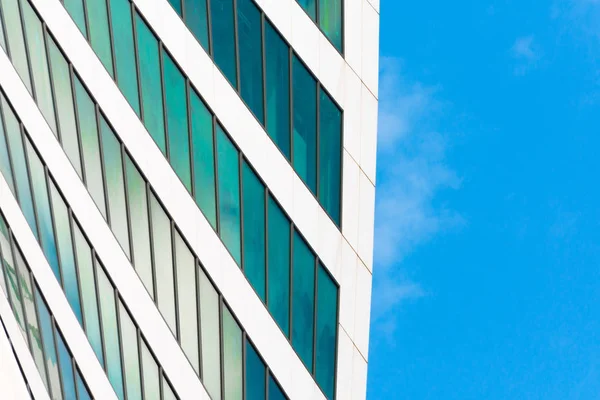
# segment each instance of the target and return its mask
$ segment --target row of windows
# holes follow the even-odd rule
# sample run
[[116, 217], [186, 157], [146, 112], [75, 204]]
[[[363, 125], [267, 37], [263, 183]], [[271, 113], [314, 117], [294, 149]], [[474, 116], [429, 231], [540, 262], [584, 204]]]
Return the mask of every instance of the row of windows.
[[0, 286], [7, 297], [20, 330], [30, 350], [43, 382], [49, 394], [51, 399], [80, 400], [90, 400], [91, 396], [77, 365], [57, 326], [53, 316], [41, 294], [37, 283], [23, 257], [22, 253], [2, 215], [0, 215]]
[[[341, 216], [342, 115], [339, 108], [276, 30], [252, 0], [170, 0], [205, 49], [212, 49], [213, 59], [304, 182], [339, 228]], [[191, 194], [195, 183], [191, 178], [195, 173], [188, 144], [194, 134], [190, 125], [195, 118], [202, 118], [194, 111], [191, 97], [200, 97], [174, 62], [163, 49], [164, 45], [154, 34], [129, 0], [65, 0], [65, 6], [157, 144]]]
[[[5, 335], [8, 339], [8, 341], [11, 347], [11, 351], [15, 360], [16, 360], [21, 376], [26, 386], [28, 393], [28, 397], [30, 400], [34, 398], [33, 397], [30, 385], [27, 377], [24, 372], [21, 362], [17, 354], [9, 335], [3, 320], [0, 317], [0, 326], [2, 326], [3, 331]], [[4, 275], [0, 272], [0, 281], [3, 283], [0, 283], [4, 287]], [[2, 261], [1, 263], [2, 258], [0, 256], [0, 268], [2, 268]]]
[[0, 93], [0, 150], [6, 161], [2, 166], [2, 173], [18, 201], [31, 229], [38, 241], [56, 278], [61, 286], [76, 317], [83, 328], [98, 359], [105, 370], [117, 397], [123, 400], [141, 400], [142, 392], [147, 393], [146, 398], [170, 400], [177, 399], [139, 329], [121, 300], [119, 295], [81, 229], [32, 143], [4, 96]]
[[343, 54], [343, 0], [296, 0], [299, 4], [307, 13], [312, 20], [319, 26], [321, 30], [339, 52]]
[[[191, 138], [177, 141], [176, 148], [190, 154], [194, 166], [190, 179], [195, 200], [244, 272], [249, 281], [326, 395], [333, 399], [335, 384], [338, 288], [318, 259], [217, 121], [186, 81], [180, 89], [189, 95], [190, 118], [186, 121], [192, 134]], [[48, 33], [45, 38], [51, 63], [50, 75], [38, 65], [33, 65], [31, 76], [50, 76], [44, 81], [53, 102], [47, 107], [59, 122], [57, 134], [67, 154], [85, 183], [92, 197], [119, 241], [176, 337], [183, 341], [181, 327], [177, 327], [174, 273], [161, 271], [160, 265], [172, 265], [172, 256], [178, 250], [174, 243], [167, 252], [154, 252], [153, 248], [162, 241], [177, 243], [179, 236], [176, 229], [169, 232], [174, 223], [157, 201], [148, 183], [135, 165], [79, 79]], [[39, 106], [49, 121], [37, 89], [38, 83], [33, 90]], [[58, 70], [64, 71], [64, 79], [57, 79], [54, 74]], [[186, 246], [180, 246], [186, 250], [185, 258], [194, 257]], [[196, 359], [195, 351], [191, 350], [187, 358]], [[168, 54], [161, 49], [162, 58], [170, 60]], [[62, 123], [71, 128], [61, 129]]]

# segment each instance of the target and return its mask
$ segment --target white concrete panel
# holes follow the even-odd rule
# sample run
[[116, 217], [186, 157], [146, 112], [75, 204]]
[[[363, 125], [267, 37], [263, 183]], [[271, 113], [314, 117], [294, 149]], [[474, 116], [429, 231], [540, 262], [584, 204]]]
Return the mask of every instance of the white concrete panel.
[[[116, 286], [171, 382], [182, 398], [197, 398], [208, 399], [209, 397], [130, 263], [63, 151], [41, 114], [3, 52], [0, 56], [0, 82], [17, 113], [72, 209], [74, 214], [96, 250], [97, 254]], [[70, 325], [64, 328], [66, 341], [73, 343], [67, 336], [77, 331], [78, 323], [70, 309], [62, 292], [49, 268], [40, 268], [45, 259], [39, 247], [35, 250], [36, 242], [24, 219], [19, 223], [9, 222], [18, 238], [29, 235], [30, 242], [24, 245], [30, 266], [38, 269], [38, 281], [50, 286], [54, 285], [55, 293], [46, 297], [56, 315], [57, 311], [50, 301], [63, 301], [62, 307], [71, 318], [64, 323]], [[44, 5], [41, 9], [50, 14], [65, 10], [61, 7]], [[100, 367], [88, 344], [89, 355], [77, 362], [95, 362]], [[23, 216], [14, 208], [6, 211], [8, 219]], [[38, 254], [38, 259], [30, 259], [34, 254]], [[81, 338], [88, 342], [80, 329]], [[97, 398], [111, 398], [96, 395]]]
[[345, 76], [347, 64], [339, 56], [336, 49], [332, 46], [328, 39], [323, 35], [318, 35], [319, 49], [319, 65], [320, 71], [319, 76], [324, 80], [332, 83], [327, 88], [332, 98], [344, 99], [345, 85], [346, 80]]
[[362, 64], [361, 79], [373, 94], [378, 98], [378, 84], [379, 62], [379, 15], [367, 0], [363, 0], [363, 11], [362, 38], [363, 42], [362, 49]]
[[363, 357], [356, 348], [354, 348], [353, 357], [352, 389], [352, 400], [363, 400], [366, 398], [367, 382], [367, 363]]
[[374, 227], [375, 197], [375, 189], [372, 183], [361, 171], [359, 174], [359, 195], [358, 248], [358, 254], [369, 270], [372, 271], [373, 259]]
[[360, 76], [362, 72], [362, 22], [362, 16], [363, 0], [344, 0], [344, 37], [345, 43], [344, 54], [346, 63]]
[[353, 338], [355, 329], [356, 293], [357, 266], [359, 262], [358, 258], [346, 241], [343, 242], [342, 264], [342, 278], [340, 290], [340, 298], [339, 323], [349, 338]]
[[[322, 35], [316, 27], [314, 23], [303, 9], [297, 5], [291, 8], [291, 15], [292, 33], [290, 42], [293, 48], [308, 67], [320, 80], [319, 71], [319, 39]], [[328, 82], [328, 87], [335, 87], [335, 85]]]
[[4, 398], [18, 400], [29, 400], [30, 398], [27, 388], [24, 376], [22, 375], [8, 338], [5, 333], [3, 328], [0, 325], [0, 390], [1, 394]]
[[357, 266], [356, 285], [355, 310], [354, 333], [354, 342], [356, 346], [361, 353], [364, 359], [368, 359], [369, 336], [371, 301], [372, 281], [372, 276], [370, 272], [359, 259]]
[[359, 168], [354, 159], [349, 155], [347, 151], [344, 151], [344, 165], [343, 180], [342, 229], [345, 239], [349, 242], [353, 249], [358, 249], [359, 221], [359, 208], [360, 202], [359, 179]]
[[361, 92], [361, 153], [360, 164], [361, 168], [374, 184], [376, 181], [376, 163], [377, 141], [378, 104], [378, 102], [369, 90], [363, 84]]
[[347, 66], [346, 71], [345, 98], [345, 102], [346, 106], [344, 114], [343, 129], [343, 137], [344, 149], [353, 157], [356, 162], [360, 162], [361, 150], [361, 124], [362, 116], [361, 107], [362, 105], [361, 96], [363, 85], [358, 77], [354, 72], [351, 67]]
[[341, 329], [338, 335], [338, 349], [337, 366], [336, 389], [336, 399], [352, 399], [353, 382], [352, 381], [354, 363], [353, 360], [353, 351], [354, 347], [352, 342], [345, 331]]
[[378, 14], [380, 11], [380, 0], [369, 0], [369, 2], [373, 7]]

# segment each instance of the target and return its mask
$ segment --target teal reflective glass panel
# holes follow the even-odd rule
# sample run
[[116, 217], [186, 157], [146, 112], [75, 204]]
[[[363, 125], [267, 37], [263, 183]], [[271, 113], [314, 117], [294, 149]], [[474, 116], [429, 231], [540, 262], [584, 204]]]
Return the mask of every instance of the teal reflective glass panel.
[[61, 270], [63, 278], [64, 290], [68, 301], [80, 324], [83, 326], [83, 320], [79, 292], [79, 287], [72, 244], [72, 239], [69, 216], [67, 207], [51, 180], [49, 180], [50, 184], [50, 193], [56, 233], [56, 239], [59, 251]]
[[265, 21], [265, 25], [266, 95], [266, 129], [268, 134], [277, 145], [287, 159], [291, 161], [290, 128], [290, 61], [289, 56], [290, 52], [289, 48], [269, 21]]
[[119, 87], [138, 116], [140, 115], [139, 99], [138, 94], [138, 80], [134, 47], [131, 5], [130, 0], [110, 0], [110, 6], [111, 18], [114, 41], [114, 53], [116, 68], [116, 78]]
[[240, 328], [227, 307], [223, 306], [223, 318], [222, 322], [223, 326], [223, 354], [224, 386], [225, 390], [224, 395], [224, 400], [242, 400], [243, 396], [243, 392], [242, 377], [243, 373], [242, 356], [242, 333]]
[[102, 341], [100, 331], [100, 319], [98, 311], [98, 303], [96, 293], [95, 275], [91, 251], [90, 247], [80, 230], [77, 224], [73, 223], [73, 232], [76, 251], [77, 263], [81, 285], [81, 292], [86, 335], [101, 365], [104, 365], [104, 360], [102, 348]]
[[239, 49], [240, 77], [240, 90], [242, 98], [259, 121], [264, 125], [263, 88], [263, 64], [261, 32], [261, 14], [259, 10], [252, 0], [237, 0], [238, 44]]
[[19, 1], [15, 0], [1, 0], [3, 22], [4, 22], [10, 56], [10, 58], [17, 72], [28, 89], [32, 94], [32, 86], [29, 71], [29, 66], [24, 39], [23, 29], [19, 9]]
[[56, 244], [53, 227], [53, 222], [50, 207], [44, 167], [36, 152], [27, 138], [25, 137], [27, 156], [29, 163], [35, 205], [37, 213], [37, 217], [41, 243], [43, 251], [58, 282], [61, 282], [61, 276]]
[[28, 1], [21, 1], [24, 23], [25, 21], [27, 43], [35, 92], [35, 96], [38, 106], [55, 135], [57, 131], [53, 100], [51, 88], [47, 57], [42, 24], [40, 20], [31, 7]]
[[265, 291], [266, 279], [265, 228], [265, 189], [262, 183], [246, 162], [244, 162], [242, 171], [243, 183], [243, 196], [244, 260], [244, 272], [249, 281], [263, 302], [266, 302]]
[[161, 81], [161, 72], [159, 46], [157, 39], [146, 24], [137, 13], [135, 22], [137, 37], [137, 46], [139, 62], [142, 99], [143, 119], [144, 125], [162, 152], [166, 155], [165, 132], [163, 108], [163, 95]]
[[198, 41], [207, 52], [209, 51], [208, 26], [207, 9], [207, 0], [184, 0], [185, 14], [185, 22]]
[[292, 332], [292, 344], [307, 368], [312, 372], [313, 356], [313, 343], [314, 299], [315, 292], [314, 288], [315, 278], [315, 258], [305, 242], [296, 231], [295, 231], [293, 246], [293, 276], [292, 323], [293, 327]]
[[317, 193], [316, 188], [316, 165], [317, 149], [316, 136], [317, 126], [316, 81], [308, 70], [295, 55], [293, 61], [293, 167], [297, 173], [313, 193]]
[[88, 18], [90, 35], [91, 46], [110, 75], [114, 77], [111, 43], [108, 18], [107, 0], [86, 0], [87, 11], [90, 18]]
[[319, 26], [325, 35], [332, 43], [337, 50], [341, 52], [342, 48], [342, 0], [319, 0]]
[[246, 341], [246, 345], [245, 372], [246, 370], [245, 382], [246, 400], [265, 400], [266, 396], [266, 370], [265, 365], [254, 348], [254, 346], [248, 341]]
[[6, 132], [10, 151], [10, 156], [14, 170], [14, 178], [16, 182], [17, 190], [17, 198], [22, 211], [34, 235], [38, 238], [36, 223], [31, 191], [29, 183], [29, 177], [25, 157], [20, 124], [15, 115], [4, 97], [0, 96], [1, 100]]
[[133, 263], [137, 272], [145, 286], [151, 297], [154, 298], [154, 287], [151, 257], [149, 225], [149, 212], [147, 200], [146, 183], [131, 160], [129, 156], [125, 154], [125, 161], [128, 201], [129, 199], [129, 213], [131, 224]]
[[102, 152], [104, 159], [104, 166], [106, 181], [110, 225], [115, 235], [126, 255], [130, 258], [130, 249], [126, 207], [124, 176], [121, 149], [121, 145], [116, 138], [114, 133], [105, 120], [101, 115], [100, 120], [100, 131], [102, 147]]
[[342, 140], [341, 136], [342, 124], [342, 113], [329, 96], [321, 88], [319, 96], [320, 113], [319, 118], [319, 201], [338, 227], [341, 219], [340, 211], [341, 197], [341, 176], [342, 162], [341, 158]]
[[202, 269], [198, 269], [198, 284], [200, 295], [200, 305], [202, 362], [203, 382], [211, 398], [216, 399], [221, 399], [221, 358], [220, 353], [221, 345], [219, 296], [215, 289]]
[[2, 109], [3, 108], [0, 104], [0, 169], [13, 194], [16, 194], [13, 179], [13, 173], [9, 156], [9, 151], [7, 141], [6, 133], [4, 127], [4, 119]]
[[169, 55], [163, 50], [164, 87], [166, 103], [167, 127], [169, 154], [168, 154], [171, 165], [190, 193], [191, 193], [191, 173], [190, 158], [187, 107], [186, 82], [181, 72]]
[[120, 334], [123, 345], [123, 360], [125, 376], [127, 400], [142, 400], [142, 395], [138, 345], [137, 330], [129, 314], [125, 309], [123, 304], [119, 300], [119, 321], [121, 330]]
[[239, 154], [235, 147], [223, 130], [220, 125], [217, 125], [217, 141], [219, 174], [218, 178], [219, 184], [219, 194], [220, 234], [221, 238], [237, 263], [240, 264], [241, 249], [240, 232], [240, 197]]
[[77, 391], [78, 397], [79, 400], [91, 400], [91, 397], [87, 388], [78, 370], [77, 372], [76, 370]]
[[210, 7], [213, 44], [213, 57], [215, 62], [233, 87], [237, 87], [236, 62], [236, 56], [234, 32], [234, 15], [233, 0], [211, 0]]
[[85, 38], [87, 39], [87, 36], [84, 0], [64, 0], [64, 5], [66, 9], [70, 15]]
[[40, 324], [41, 335], [46, 358], [46, 363], [50, 384], [50, 389], [53, 399], [62, 399], [58, 361], [56, 351], [54, 344], [52, 321], [47, 307], [44, 301], [41, 297], [38, 290], [35, 290], [35, 296], [38, 313]]
[[73, 94], [71, 84], [69, 65], [53, 40], [49, 36], [48, 40], [49, 48], [48, 47], [51, 63], [51, 72], [56, 102], [58, 118], [59, 133], [62, 146], [69, 159], [80, 177], [83, 177], [82, 173], [79, 149], [79, 141], [75, 117]]
[[268, 393], [269, 391], [268, 398], [270, 400], [287, 400], [286, 396], [284, 395], [282, 390], [272, 376], [269, 376], [269, 384]]
[[76, 390], [71, 357], [67, 349], [61, 334], [55, 329], [55, 335], [57, 346], [62, 383], [65, 399], [76, 399]]
[[190, 89], [191, 124], [192, 136], [194, 180], [194, 195], [196, 202], [214, 229], [216, 230], [216, 214], [215, 169], [213, 122], [212, 115], [206, 107], [195, 91]]
[[104, 188], [104, 175], [102, 169], [99, 142], [98, 128], [95, 105], [92, 101], [87, 91], [83, 86], [79, 79], [74, 74], [74, 83], [79, 125], [79, 129], [85, 173], [85, 179], [86, 185], [90, 194], [103, 216], [107, 218]]
[[181, 17], [182, 15], [182, 8], [181, 1], [183, 0], [168, 0], [169, 2], [175, 10], [177, 14]]
[[290, 222], [273, 199], [269, 196], [268, 206], [268, 308], [277, 323], [287, 337], [289, 337], [290, 279]]
[[124, 396], [123, 379], [121, 367], [121, 353], [117, 320], [117, 313], [114, 289], [96, 259], [96, 271], [100, 304], [102, 328], [104, 340], [104, 349], [106, 357], [106, 366], [108, 378], [119, 399], [123, 400]]
[[317, 20], [316, 19], [316, 0], [297, 0], [300, 5], [308, 14], [313, 21]]
[[338, 289], [332, 279], [326, 271], [323, 265], [319, 264], [318, 271], [317, 295], [316, 336], [316, 368], [315, 373], [317, 382], [329, 400], [334, 398], [335, 382], [336, 348], [337, 323]]
[[141, 344], [141, 355], [143, 376], [144, 396], [145, 400], [160, 400], [160, 378], [157, 364], [144, 341], [142, 339]]

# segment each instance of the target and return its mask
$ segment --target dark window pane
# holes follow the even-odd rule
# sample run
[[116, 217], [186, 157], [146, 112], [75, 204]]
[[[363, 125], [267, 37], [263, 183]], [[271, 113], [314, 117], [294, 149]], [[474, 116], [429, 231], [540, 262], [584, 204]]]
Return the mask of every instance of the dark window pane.
[[187, 109], [186, 82], [181, 72], [169, 55], [163, 51], [164, 85], [166, 103], [167, 121], [167, 128], [169, 148], [169, 160], [173, 168], [191, 194], [191, 175], [188, 128]]
[[342, 121], [341, 112], [328, 95], [321, 88], [320, 97], [319, 136], [319, 201], [324, 208], [338, 226], [340, 225], [341, 181], [341, 137]]
[[319, 0], [319, 25], [324, 33], [331, 41], [338, 51], [342, 51], [342, 0]]
[[52, 323], [48, 309], [44, 301], [41, 297], [38, 289], [36, 288], [35, 293], [36, 303], [40, 322], [41, 340], [42, 340], [45, 352], [47, 369], [49, 376], [51, 393], [53, 399], [62, 399], [60, 384], [60, 380], [56, 350], [54, 343]]
[[61, 334], [56, 330], [54, 332], [56, 338], [62, 381], [64, 391], [65, 399], [76, 399], [76, 393], [72, 362], [71, 356], [68, 351], [65, 344]]
[[92, 47], [105, 67], [108, 71], [110, 75], [114, 77], [113, 71], [111, 46], [108, 19], [108, 13], [106, 0], [88, 0], [86, 1], [90, 34], [90, 40]]
[[202, 101], [198, 96], [195, 91], [190, 89], [191, 124], [192, 132], [193, 158], [195, 197], [196, 202], [214, 229], [216, 229], [216, 203], [214, 153], [213, 130], [212, 116]]
[[246, 375], [245, 379], [246, 389], [246, 400], [264, 400], [266, 397], [266, 383], [265, 376], [266, 370], [265, 365], [250, 342], [246, 340]]
[[84, 0], [64, 0], [64, 5], [67, 11], [70, 15], [76, 24], [83, 35], [87, 39], [86, 25], [85, 16], [84, 4]]
[[301, 7], [308, 13], [310, 17], [313, 21], [316, 20], [316, 5], [315, 0], [297, 0]]
[[261, 32], [261, 15], [259, 10], [254, 4], [252, 0], [238, 0], [237, 4], [238, 10], [238, 40], [240, 63], [240, 89], [242, 98], [260, 122], [264, 124], [263, 103], [263, 76]]
[[248, 165], [244, 161], [243, 170], [244, 232], [244, 272], [247, 278], [264, 303], [266, 299], [265, 296], [265, 188], [258, 178]]
[[314, 293], [315, 265], [315, 258], [311, 251], [303, 240], [296, 231], [294, 235], [293, 251], [294, 255], [293, 260], [293, 298], [292, 303], [293, 309], [292, 326], [292, 344], [307, 368], [312, 372], [313, 348]]
[[291, 160], [290, 139], [290, 103], [289, 48], [278, 33], [277, 33], [269, 21], [265, 21], [266, 82], [267, 118], [267, 132], [277, 145], [287, 159]]
[[316, 333], [316, 380], [328, 399], [334, 399], [334, 385], [335, 381], [337, 318], [337, 305], [338, 289], [322, 265], [319, 265], [318, 271]]
[[168, 0], [176, 12], [181, 18], [182, 14], [181, 0]]
[[296, 172], [307, 185], [312, 192], [316, 194], [316, 131], [317, 127], [316, 84], [315, 80], [307, 69], [295, 55], [293, 61], [293, 102], [294, 108], [293, 112], [294, 118], [293, 123], [294, 127], [293, 146], [293, 165]]
[[79, 400], [91, 400], [91, 397], [87, 388], [83, 381], [79, 372], [80, 371], [76, 371], [77, 389], [78, 396]]
[[221, 127], [217, 124], [217, 140], [219, 175], [219, 202], [220, 224], [220, 235], [223, 241], [237, 263], [240, 265], [240, 192], [239, 159], [238, 152]]
[[290, 277], [290, 222], [273, 199], [269, 196], [268, 207], [268, 279], [269, 283], [268, 288], [268, 307], [275, 320], [286, 336], [289, 336], [289, 315], [290, 293], [289, 281]]
[[286, 400], [286, 398], [281, 389], [277, 383], [271, 375], [269, 377], [269, 394], [268, 399], [271, 400]]
[[148, 131], [162, 152], [166, 155], [165, 135], [163, 106], [163, 97], [161, 81], [159, 46], [157, 39], [140, 16], [136, 14], [136, 24], [137, 42], [140, 71], [143, 115], [143, 121]]
[[211, 19], [213, 44], [213, 56], [216, 64], [234, 87], [237, 87], [236, 78], [236, 64], [234, 34], [234, 19], [233, 0], [212, 0], [210, 5], [211, 11]]
[[207, 14], [207, 7], [206, 0], [186, 0], [184, 1], [186, 24], [205, 50], [208, 52], [209, 48]]
[[131, 4], [129, 0], [110, 0], [113, 35], [115, 39], [114, 48], [114, 54], [116, 62], [116, 72], [118, 85], [127, 100], [139, 117], [140, 114], [137, 72], [134, 47]]

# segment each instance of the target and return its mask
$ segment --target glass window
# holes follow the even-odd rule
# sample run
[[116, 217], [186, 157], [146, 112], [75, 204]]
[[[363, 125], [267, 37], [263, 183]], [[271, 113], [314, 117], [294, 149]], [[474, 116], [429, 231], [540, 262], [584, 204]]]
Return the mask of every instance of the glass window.
[[317, 20], [316, 19], [316, 5], [315, 0], [297, 0], [300, 5], [308, 14], [313, 21]]
[[108, 198], [108, 204], [110, 225], [125, 254], [130, 258], [130, 249], [126, 207], [124, 175], [121, 152], [121, 146], [114, 133], [107, 123], [104, 117], [100, 116], [100, 131], [105, 174]]
[[282, 390], [274, 379], [270, 374], [269, 379], [269, 394], [268, 399], [271, 400], [286, 400], [286, 396], [284, 395]]
[[28, 89], [30, 93], [33, 93], [29, 72], [29, 66], [27, 57], [21, 20], [19, 9], [19, 2], [14, 0], [1, 0], [2, 8], [2, 14], [7, 34], [7, 38], [10, 55], [10, 58], [17, 72]]
[[264, 125], [263, 102], [263, 65], [261, 31], [261, 14], [259, 10], [252, 0], [237, 0], [237, 7], [238, 35], [238, 40], [240, 63], [240, 89], [242, 98], [260, 122]]
[[144, 393], [144, 398], [147, 400], [160, 400], [160, 378], [157, 364], [149, 350], [144, 340], [141, 340], [141, 353], [143, 377]]
[[266, 128], [267, 132], [277, 145], [287, 159], [291, 160], [290, 133], [290, 66], [289, 57], [290, 51], [287, 45], [276, 31], [270, 22], [265, 20], [266, 84], [266, 97], [267, 117]]
[[239, 155], [237, 150], [225, 133], [220, 125], [217, 125], [218, 173], [219, 191], [220, 235], [225, 245], [231, 253], [236, 262], [240, 265], [240, 196]]
[[56, 338], [60, 369], [65, 399], [76, 399], [76, 392], [73, 372], [72, 359], [70, 354], [59, 331], [55, 329], [54, 333]]
[[94, 17], [88, 18], [91, 46], [111, 76], [114, 77], [113, 70], [113, 64], [111, 46], [111, 41], [108, 20], [108, 13], [106, 0], [86, 0], [88, 15]]
[[319, 201], [327, 212], [338, 226], [340, 225], [341, 181], [341, 162], [342, 144], [341, 140], [342, 120], [341, 112], [328, 95], [321, 88], [320, 94], [319, 137]]
[[193, 89], [190, 88], [191, 125], [192, 131], [193, 160], [194, 176], [194, 193], [196, 202], [214, 229], [216, 230], [216, 204], [215, 181], [215, 167], [213, 125], [212, 116], [202, 101]]
[[76, 371], [77, 389], [78, 399], [81, 400], [91, 400], [91, 397], [87, 388], [79, 372], [80, 371]]
[[232, 86], [237, 87], [236, 68], [236, 53], [234, 39], [234, 17], [233, 0], [212, 0], [210, 4], [213, 45], [213, 55], [215, 63], [221, 70]]
[[40, 20], [31, 7], [28, 1], [21, 1], [26, 30], [27, 41], [32, 75], [37, 103], [41, 111], [53, 132], [56, 135], [57, 130], [54, 112], [54, 105], [52, 96], [44, 36], [42, 25]]
[[169, 383], [163, 375], [162, 383], [163, 391], [163, 399], [166, 400], [177, 400], [177, 398], [174, 393], [173, 389]]
[[316, 334], [316, 368], [315, 373], [317, 382], [329, 400], [334, 398], [336, 354], [337, 318], [337, 305], [338, 289], [324, 267], [320, 264], [318, 270], [317, 299]]
[[243, 370], [242, 365], [242, 333], [240, 328], [227, 307], [223, 304], [223, 357], [225, 400], [241, 400], [243, 396], [242, 379]]
[[146, 183], [136, 167], [131, 160], [129, 156], [125, 153], [125, 159], [127, 179], [127, 190], [129, 202], [129, 214], [131, 222], [132, 244], [134, 265], [137, 272], [149, 293], [152, 298], [154, 298], [154, 284], [153, 280], [151, 256], [147, 197], [146, 188]]
[[72, 238], [68, 210], [61, 196], [51, 180], [49, 178], [50, 193], [56, 233], [56, 238], [58, 247], [65, 294], [68, 301], [79, 322], [83, 327], [83, 322], [79, 292], [79, 288], [72, 243]]
[[305, 242], [296, 231], [294, 234], [293, 253], [293, 269], [292, 330], [292, 345], [304, 363], [308, 370], [312, 372], [313, 358], [313, 343], [314, 299], [315, 293], [314, 289], [315, 277], [315, 258]]
[[136, 20], [137, 46], [139, 62], [142, 98], [143, 121], [148, 131], [162, 152], [166, 155], [165, 135], [163, 105], [163, 97], [161, 81], [161, 71], [159, 53], [159, 43], [154, 35], [140, 16], [136, 13]]
[[184, 0], [185, 14], [186, 24], [205, 50], [209, 53], [208, 25], [207, 12], [207, 5], [206, 0]]
[[67, 11], [70, 15], [74, 21], [85, 38], [87, 39], [86, 23], [85, 16], [84, 0], [64, 0], [64, 5]]
[[46, 363], [50, 384], [50, 390], [53, 399], [62, 399], [60, 378], [56, 350], [54, 344], [52, 321], [47, 307], [44, 301], [41, 297], [38, 289], [36, 287], [35, 296], [40, 324], [41, 338], [46, 358]]
[[123, 361], [125, 372], [126, 391], [128, 400], [142, 400], [139, 358], [139, 353], [137, 335], [137, 330], [129, 314], [124, 307], [121, 301], [119, 301], [119, 319], [121, 330], [121, 338], [123, 345]]
[[29, 162], [32, 186], [38, 221], [39, 225], [40, 239], [43, 251], [52, 269], [55, 276], [59, 283], [61, 282], [61, 275], [53, 227], [53, 222], [50, 207], [44, 167], [28, 139], [25, 137], [25, 144], [27, 151], [27, 157]]
[[210, 396], [214, 399], [221, 399], [221, 372], [220, 349], [219, 314], [219, 297], [215, 289], [207, 277], [202, 269], [198, 269], [198, 277], [199, 281], [198, 285], [200, 294], [201, 341], [202, 355], [202, 372], [203, 382]]
[[246, 341], [246, 358], [245, 362], [246, 364], [245, 368], [246, 374], [245, 380], [246, 390], [246, 400], [264, 400], [266, 397], [266, 381], [265, 376], [266, 370], [265, 365], [257, 353], [253, 345], [248, 341]]
[[4, 97], [0, 95], [2, 102], [2, 109], [4, 116], [5, 127], [10, 151], [10, 156], [14, 170], [14, 178], [16, 182], [18, 202], [28, 223], [36, 238], [38, 238], [36, 226], [36, 222], [28, 176], [27, 165], [25, 160], [23, 144], [20, 125], [15, 115]]
[[308, 70], [295, 55], [293, 58], [293, 103], [294, 107], [293, 112], [293, 165], [295, 170], [300, 177], [307, 185], [312, 192], [316, 194], [316, 131], [317, 127], [316, 82]]
[[2, 256], [2, 248], [3, 242], [5, 242], [8, 235], [3, 219], [2, 215], [0, 215], [0, 231], [3, 233], [0, 237], [0, 285], [5, 295], [8, 295], [8, 290], [6, 285], [6, 281], [4, 275], [4, 260]]
[[4, 24], [2, 15], [2, 11], [1, 2], [0, 3], [0, 47], [4, 50], [6, 54], [8, 54], [7, 49], [6, 42], [4, 34]]
[[342, 50], [342, 0], [319, 0], [319, 25], [325, 35], [329, 38], [336, 49], [341, 52]]
[[175, 10], [177, 14], [181, 17], [182, 15], [182, 11], [181, 0], [168, 0], [169, 2]]
[[77, 128], [75, 119], [73, 95], [70, 76], [69, 65], [53, 40], [50, 37], [48, 41], [51, 64], [51, 72], [55, 96], [58, 115], [58, 122], [62, 146], [69, 159], [80, 177], [82, 177]]
[[2, 109], [2, 105], [0, 102], [0, 169], [7, 183], [13, 194], [16, 194], [13, 180], [11, 163], [9, 156], [9, 151], [6, 134], [4, 126], [4, 119]]
[[243, 164], [243, 193], [244, 211], [243, 215], [244, 221], [244, 272], [253, 287], [264, 303], [266, 300], [265, 293], [266, 277], [265, 264], [266, 260], [265, 249], [265, 188], [256, 175], [245, 161]]
[[110, 0], [110, 6], [113, 37], [119, 39], [114, 41], [114, 53], [116, 68], [117, 84], [138, 116], [140, 115], [137, 72], [134, 48], [133, 31], [131, 5], [130, 0]]
[[106, 357], [106, 367], [108, 378], [119, 399], [123, 400], [124, 396], [123, 379], [121, 367], [121, 351], [119, 339], [119, 334], [117, 322], [117, 313], [114, 290], [108, 278], [101, 267], [98, 260], [96, 258], [96, 273], [97, 277], [103, 335], [104, 339], [104, 349]]
[[198, 323], [197, 316], [196, 277], [195, 273], [196, 267], [194, 257], [178, 232], [175, 229], [175, 257], [177, 270], [178, 302], [179, 312], [180, 334], [180, 340], [181, 346], [194, 369], [199, 374]]
[[154, 269], [156, 276], [156, 284], [158, 308], [175, 336], [177, 335], [176, 322], [175, 301], [172, 248], [171, 225], [170, 221], [162, 207], [158, 202], [154, 195], [150, 192], [152, 240], [154, 259]]
[[163, 50], [164, 86], [166, 103], [167, 125], [167, 130], [169, 149], [169, 160], [174, 170], [182, 181], [191, 194], [191, 175], [187, 107], [186, 82], [181, 72], [169, 55]]
[[95, 105], [92, 101], [87, 91], [83, 86], [78, 77], [74, 75], [75, 94], [77, 106], [79, 126], [81, 138], [82, 152], [85, 169], [85, 180], [87, 188], [98, 208], [99, 208], [105, 219], [107, 218], [104, 188], [104, 178], [102, 170], [99, 145], [98, 127], [97, 122]]
[[19, 284], [17, 278], [17, 274], [16, 265], [13, 258], [10, 241], [2, 239], [1, 241], [2, 247], [2, 252], [5, 276], [5, 280], [8, 286], [8, 298], [10, 302], [12, 310], [18, 325], [25, 340], [27, 343], [27, 336], [25, 328], [25, 318]]
[[269, 196], [268, 208], [268, 307], [273, 317], [286, 336], [289, 337], [290, 279], [290, 222], [273, 199]]
[[94, 269], [90, 247], [80, 230], [77, 224], [73, 221], [73, 232], [76, 251], [77, 263], [81, 285], [81, 291], [85, 329], [89, 341], [101, 365], [105, 366], [104, 362], [100, 329], [96, 287], [94, 273]]

